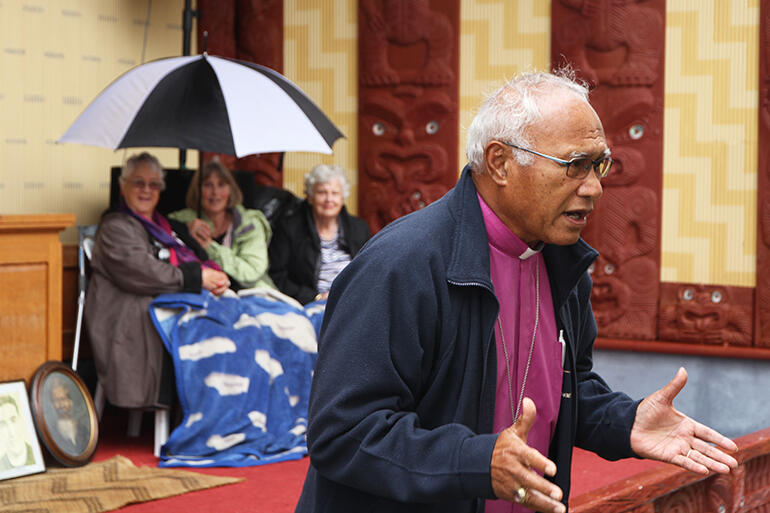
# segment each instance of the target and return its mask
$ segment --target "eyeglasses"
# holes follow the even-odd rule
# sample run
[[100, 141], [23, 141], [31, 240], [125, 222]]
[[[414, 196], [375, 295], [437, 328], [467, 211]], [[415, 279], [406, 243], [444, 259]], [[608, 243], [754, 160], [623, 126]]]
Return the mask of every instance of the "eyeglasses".
[[146, 187], [154, 191], [159, 191], [163, 189], [163, 183], [159, 181], [154, 181], [146, 182], [140, 179], [133, 180], [128, 180], [127, 183], [136, 189], [143, 189]]
[[566, 167], [566, 173], [568, 177], [578, 179], [583, 179], [588, 175], [591, 170], [595, 171], [600, 179], [605, 178], [609, 173], [613, 161], [608, 155], [595, 160], [585, 157], [578, 157], [568, 161], [541, 153], [535, 151], [530, 149], [524, 148], [508, 142], [499, 141], [506, 145], [553, 161], [561, 165]]

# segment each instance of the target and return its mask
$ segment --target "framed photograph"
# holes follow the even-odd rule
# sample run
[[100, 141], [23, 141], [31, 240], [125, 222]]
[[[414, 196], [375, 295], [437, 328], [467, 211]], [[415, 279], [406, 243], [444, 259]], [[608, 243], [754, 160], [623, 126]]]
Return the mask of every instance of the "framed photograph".
[[98, 437], [98, 419], [90, 393], [81, 378], [69, 367], [59, 361], [49, 361], [38, 368], [33, 377], [30, 394], [35, 424], [39, 438], [51, 455], [64, 466], [79, 466], [89, 462], [96, 448]]
[[0, 383], [0, 480], [46, 471], [39, 443], [37, 438], [28, 400], [26, 386], [23, 380]]

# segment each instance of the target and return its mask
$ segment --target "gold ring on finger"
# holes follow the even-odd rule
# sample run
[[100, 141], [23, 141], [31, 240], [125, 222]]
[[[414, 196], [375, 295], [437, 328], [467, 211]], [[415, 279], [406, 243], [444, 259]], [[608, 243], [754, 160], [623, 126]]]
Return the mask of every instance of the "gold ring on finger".
[[520, 487], [515, 490], [515, 501], [520, 504], [525, 502], [527, 498], [527, 492], [526, 488], [520, 486]]

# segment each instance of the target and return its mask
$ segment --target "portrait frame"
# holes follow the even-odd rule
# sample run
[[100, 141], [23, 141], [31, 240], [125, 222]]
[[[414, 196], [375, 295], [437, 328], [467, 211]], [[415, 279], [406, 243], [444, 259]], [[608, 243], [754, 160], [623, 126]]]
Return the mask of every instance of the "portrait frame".
[[[0, 481], [8, 479], [38, 473], [46, 471], [45, 464], [38, 439], [36, 433], [28, 399], [26, 384], [24, 380], [0, 382]], [[14, 455], [9, 448], [16, 440], [24, 444]], [[15, 417], [13, 413], [14, 405], [16, 409]]]
[[64, 466], [71, 467], [81, 466], [89, 462], [95, 451], [98, 439], [98, 418], [92, 398], [83, 380], [68, 366], [58, 361], [49, 361], [39, 367], [33, 377], [30, 393], [30, 397], [36, 429], [40, 440], [54, 459]]

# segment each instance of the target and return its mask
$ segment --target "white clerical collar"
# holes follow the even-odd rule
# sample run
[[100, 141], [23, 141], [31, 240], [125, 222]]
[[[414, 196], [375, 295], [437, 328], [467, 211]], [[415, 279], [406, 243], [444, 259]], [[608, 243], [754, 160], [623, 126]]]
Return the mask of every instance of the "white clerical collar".
[[518, 256], [520, 260], [525, 260], [541, 252], [544, 246], [544, 244], [541, 240], [534, 249], [528, 246], [526, 250]]

